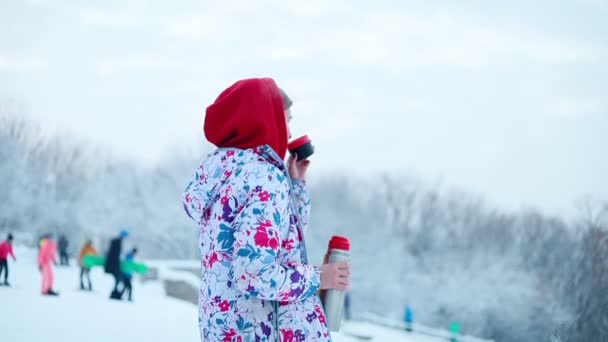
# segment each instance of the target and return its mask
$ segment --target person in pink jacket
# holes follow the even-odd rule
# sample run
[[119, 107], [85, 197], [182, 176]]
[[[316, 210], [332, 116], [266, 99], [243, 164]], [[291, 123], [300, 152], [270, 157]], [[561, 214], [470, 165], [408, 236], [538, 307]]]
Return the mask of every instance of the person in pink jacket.
[[16, 259], [13, 250], [12, 244], [13, 238], [12, 234], [8, 234], [7, 238], [4, 242], [0, 243], [0, 277], [4, 271], [4, 283], [0, 283], [0, 286], [11, 286], [8, 282], [8, 276], [9, 272], [8, 265], [8, 255], [12, 256], [13, 260], [16, 261]]
[[50, 235], [48, 235], [42, 239], [40, 243], [40, 248], [39, 252], [38, 259], [39, 268], [42, 274], [42, 287], [41, 291], [42, 295], [58, 296], [57, 292], [53, 290], [53, 273], [52, 264], [57, 264], [56, 256], [57, 252], [57, 248], [55, 242], [51, 239]]

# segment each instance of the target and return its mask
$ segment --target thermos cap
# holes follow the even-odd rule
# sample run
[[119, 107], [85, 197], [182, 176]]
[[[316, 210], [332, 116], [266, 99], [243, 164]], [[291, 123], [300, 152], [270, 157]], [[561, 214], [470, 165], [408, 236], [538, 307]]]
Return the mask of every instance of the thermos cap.
[[343, 236], [334, 235], [331, 239], [329, 243], [329, 249], [338, 249], [348, 251], [350, 251], [350, 244], [349, 239]]
[[288, 150], [292, 151], [310, 142], [312, 140], [307, 136], [309, 135], [305, 135], [303, 136], [298, 138], [294, 140], [288, 144]]

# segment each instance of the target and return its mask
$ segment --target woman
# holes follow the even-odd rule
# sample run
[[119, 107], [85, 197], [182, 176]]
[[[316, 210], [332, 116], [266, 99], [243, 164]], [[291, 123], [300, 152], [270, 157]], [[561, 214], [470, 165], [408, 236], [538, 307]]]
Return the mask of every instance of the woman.
[[49, 234], [44, 237], [40, 243], [40, 247], [38, 257], [38, 261], [39, 269], [42, 275], [42, 282], [41, 291], [42, 295], [55, 296], [59, 295], [53, 288], [54, 278], [53, 273], [52, 264], [57, 264], [56, 256], [57, 252], [57, 247], [50, 234]]
[[222, 92], [214, 103], [207, 108], [204, 126], [205, 137], [219, 148], [202, 163], [184, 194], [184, 209], [200, 228], [199, 243], [202, 260], [202, 281], [199, 299], [199, 321], [202, 341], [331, 341], [324, 314], [317, 290], [322, 289], [347, 289], [350, 281], [350, 263], [325, 264], [319, 267], [308, 264], [304, 235], [308, 223], [310, 202], [304, 179], [310, 163], [290, 158], [286, 167], [283, 161], [287, 151], [291, 102], [271, 78], [241, 80]]

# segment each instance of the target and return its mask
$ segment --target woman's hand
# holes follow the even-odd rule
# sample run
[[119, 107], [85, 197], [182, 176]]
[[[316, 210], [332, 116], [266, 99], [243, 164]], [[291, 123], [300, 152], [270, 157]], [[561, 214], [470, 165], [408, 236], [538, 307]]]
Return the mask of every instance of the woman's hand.
[[310, 160], [298, 160], [297, 155], [294, 154], [289, 157], [288, 162], [288, 170], [289, 176], [293, 179], [305, 180], [307, 171], [310, 164]]
[[321, 271], [321, 284], [320, 289], [324, 290], [327, 289], [336, 289], [344, 291], [348, 290], [350, 285], [350, 278], [351, 274], [350, 270], [351, 266], [350, 262], [346, 261], [342, 262], [324, 264], [320, 267]]

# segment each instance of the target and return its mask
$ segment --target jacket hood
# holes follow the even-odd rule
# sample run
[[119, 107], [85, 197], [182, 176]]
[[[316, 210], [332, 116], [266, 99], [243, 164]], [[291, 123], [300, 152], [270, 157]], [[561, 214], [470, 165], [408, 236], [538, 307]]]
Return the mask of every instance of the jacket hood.
[[285, 158], [287, 148], [288, 136], [284, 105], [281, 92], [273, 79], [269, 78], [256, 78], [240, 80], [222, 92], [215, 101], [206, 110], [204, 125], [204, 132], [207, 140], [218, 147], [229, 147], [241, 149], [250, 149], [265, 145], [270, 146], [281, 159]]

